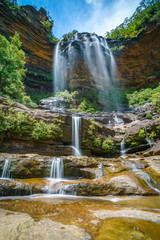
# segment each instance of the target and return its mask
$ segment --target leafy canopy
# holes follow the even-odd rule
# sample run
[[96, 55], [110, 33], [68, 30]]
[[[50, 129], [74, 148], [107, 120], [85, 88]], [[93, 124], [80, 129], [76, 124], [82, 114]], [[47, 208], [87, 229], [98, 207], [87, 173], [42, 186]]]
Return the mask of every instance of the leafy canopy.
[[31, 103], [30, 97], [26, 96], [24, 85], [23, 82], [23, 78], [25, 75], [25, 71], [26, 71], [24, 67], [25, 65], [25, 54], [23, 50], [21, 48], [21, 44], [19, 34], [16, 32], [14, 36], [10, 38], [10, 43], [4, 36], [0, 35], [0, 95], [4, 96], [4, 97], [13, 99], [19, 102], [30, 105]]
[[150, 23], [159, 19], [160, 15], [160, 4], [159, 0], [142, 0], [133, 15], [129, 18], [125, 18], [124, 22], [111, 31], [106, 33], [106, 37], [109, 38], [113, 38], [117, 39], [121, 38], [125, 38], [129, 37], [130, 38], [135, 37], [141, 32], [146, 29], [146, 26]]

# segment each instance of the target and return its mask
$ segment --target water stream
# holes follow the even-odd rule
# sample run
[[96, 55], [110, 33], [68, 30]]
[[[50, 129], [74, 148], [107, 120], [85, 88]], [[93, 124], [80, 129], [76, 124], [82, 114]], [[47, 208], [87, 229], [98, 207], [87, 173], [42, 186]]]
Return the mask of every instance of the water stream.
[[2, 175], [2, 176], [0, 177], [5, 179], [10, 177], [10, 172], [9, 171], [10, 165], [10, 161], [7, 159], [6, 158], [4, 165]]
[[148, 136], [147, 128], [145, 126], [144, 128], [145, 133], [146, 137], [146, 140], [150, 147], [151, 148], [152, 148], [152, 144], [151, 141]]
[[81, 121], [81, 117], [77, 116], [72, 116], [72, 142], [73, 154], [76, 156], [82, 156], [80, 146], [80, 133]]

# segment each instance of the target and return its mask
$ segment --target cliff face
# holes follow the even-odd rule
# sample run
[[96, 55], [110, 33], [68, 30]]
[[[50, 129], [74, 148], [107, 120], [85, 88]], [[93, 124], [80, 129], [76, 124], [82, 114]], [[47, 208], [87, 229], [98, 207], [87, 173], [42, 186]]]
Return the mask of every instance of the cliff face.
[[[22, 43], [22, 47], [26, 54], [26, 68], [28, 69], [25, 81], [27, 91], [41, 92], [48, 93], [52, 92], [52, 65], [54, 44], [49, 41], [50, 28], [48, 32], [42, 23], [48, 20], [46, 12], [42, 7], [38, 12], [33, 6], [26, 6], [18, 7], [21, 9], [14, 10], [10, 9], [4, 0], [1, 0], [0, 5], [0, 33], [8, 38], [17, 31], [20, 35], [20, 38]], [[116, 51], [115, 56], [120, 82], [120, 86], [126, 89], [130, 89], [131, 87], [140, 88], [159, 83], [160, 69], [160, 50], [159, 46], [160, 32], [160, 24], [156, 26], [156, 24], [148, 28], [148, 30], [140, 34], [138, 38], [129, 40], [127, 44], [121, 45], [120, 50]], [[99, 78], [92, 76], [87, 71], [85, 62], [79, 58], [72, 70], [73, 77], [71, 79], [67, 77], [69, 88], [73, 90], [78, 87], [89, 89], [91, 85], [103, 90], [100, 81], [93, 80]], [[109, 45], [112, 47], [112, 40], [108, 40]], [[101, 73], [97, 76], [100, 77]]]
[[160, 71], [160, 48], [159, 44], [160, 36], [160, 24], [158, 25], [153, 25], [147, 29], [148, 30], [139, 35], [139, 37], [135, 39], [131, 39], [127, 44], [124, 49], [120, 50], [115, 56], [116, 61], [119, 74], [120, 84], [122, 86], [129, 90], [132, 86], [137, 89], [140, 88], [145, 88], [155, 84], [159, 83]]
[[29, 90], [45, 92], [50, 92], [52, 88], [52, 75], [51, 77], [52, 69], [52, 65], [53, 45], [54, 44], [50, 43], [47, 36], [49, 33], [45, 28], [41, 22], [47, 21], [48, 19], [46, 12], [42, 7], [38, 12], [33, 6], [23, 6], [19, 9], [13, 10], [8, 7], [4, 0], [1, 0], [0, 5], [0, 34], [1, 34], [8, 38], [12, 35], [17, 31], [20, 35], [20, 39], [22, 43], [22, 48], [26, 54], [26, 67], [28, 70], [27, 75], [25, 81], [26, 89]]

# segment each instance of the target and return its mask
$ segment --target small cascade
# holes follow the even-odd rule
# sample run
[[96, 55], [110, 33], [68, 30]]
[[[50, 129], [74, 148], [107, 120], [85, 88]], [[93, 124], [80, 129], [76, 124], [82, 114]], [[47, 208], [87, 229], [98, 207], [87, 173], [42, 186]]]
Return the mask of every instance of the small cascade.
[[95, 170], [95, 173], [96, 177], [94, 178], [99, 178], [103, 176], [103, 167], [102, 163], [99, 163], [98, 167], [99, 168]]
[[145, 181], [149, 188], [153, 189], [154, 191], [159, 193], [160, 195], [160, 191], [159, 189], [155, 187], [157, 185], [154, 179], [150, 177], [150, 175], [146, 172], [144, 172], [140, 169], [145, 166], [142, 165], [144, 164], [140, 164], [138, 165], [134, 163], [125, 162], [125, 164], [123, 161], [123, 165], [124, 163], [126, 167], [127, 166], [129, 170], [135, 172], [139, 177]]
[[146, 136], [146, 140], [150, 147], [151, 148], [152, 148], [152, 144], [149, 138], [148, 139], [148, 134], [147, 129], [148, 128], [144, 127], [145, 134]]
[[75, 156], [82, 156], [80, 148], [80, 133], [81, 121], [81, 117], [77, 116], [72, 116], [72, 145], [74, 146], [72, 146], [74, 153]]
[[125, 146], [124, 137], [121, 142], [120, 149], [120, 153], [122, 157], [126, 152]]
[[10, 161], [7, 159], [6, 158], [4, 165], [2, 174], [1, 178], [9, 178], [10, 176], [9, 167], [10, 169]]
[[62, 158], [58, 158], [54, 157], [52, 160], [51, 164], [50, 177], [50, 178], [58, 180], [61, 180], [63, 177], [63, 171], [64, 173], [63, 164], [63, 160]]

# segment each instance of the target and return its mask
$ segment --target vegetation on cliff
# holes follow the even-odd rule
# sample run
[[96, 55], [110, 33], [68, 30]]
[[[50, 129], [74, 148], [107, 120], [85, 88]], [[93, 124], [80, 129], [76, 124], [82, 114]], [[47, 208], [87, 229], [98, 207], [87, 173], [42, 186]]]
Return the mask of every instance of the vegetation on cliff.
[[146, 29], [147, 26], [152, 22], [154, 22], [158, 20], [160, 16], [160, 4], [159, 0], [142, 0], [133, 15], [129, 18], [125, 18], [124, 22], [111, 31], [106, 33], [106, 37], [109, 38], [119, 39], [120, 38], [131, 38], [135, 37], [141, 32]]
[[[133, 93], [127, 94], [127, 95], [129, 102], [129, 106], [136, 106], [136, 107], [144, 104], [148, 102], [152, 102], [153, 106], [154, 106], [158, 113], [160, 113], [160, 84], [158, 87], [154, 88], [150, 88], [142, 89], [138, 91], [134, 91]], [[149, 115], [148, 117], [150, 118]]]
[[[30, 117], [30, 115], [24, 112], [20, 112], [14, 111], [16, 110], [11, 107], [7, 110], [2, 110], [4, 109], [0, 108], [0, 138], [2, 141], [4, 137], [19, 136], [29, 136], [32, 138], [37, 140], [42, 139], [51, 139], [56, 140], [64, 136], [63, 135], [63, 134], [61, 126], [64, 122], [58, 119], [54, 122], [55, 123], [49, 124], [46, 123], [42, 120], [35, 120], [34, 118]], [[13, 102], [7, 102], [6, 105], [7, 105]]]
[[25, 64], [25, 54], [23, 50], [21, 48], [21, 44], [19, 34], [16, 32], [14, 36], [10, 38], [10, 43], [4, 36], [0, 35], [0, 95], [9, 98], [13, 99], [26, 105], [31, 106], [32, 102], [29, 96], [26, 96], [25, 89], [23, 82], [23, 79], [25, 75], [26, 69], [24, 68]]

